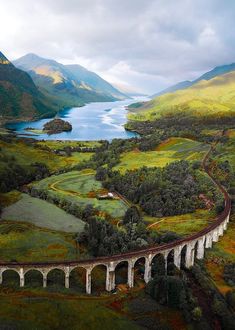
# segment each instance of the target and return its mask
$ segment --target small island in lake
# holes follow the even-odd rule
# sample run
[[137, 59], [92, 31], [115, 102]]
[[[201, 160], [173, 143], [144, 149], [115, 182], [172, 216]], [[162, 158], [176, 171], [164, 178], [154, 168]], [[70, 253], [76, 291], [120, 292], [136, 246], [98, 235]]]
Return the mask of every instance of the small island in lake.
[[58, 118], [56, 118], [46, 123], [43, 127], [43, 131], [48, 133], [49, 134], [53, 134], [70, 131], [72, 130], [72, 125], [68, 122]]

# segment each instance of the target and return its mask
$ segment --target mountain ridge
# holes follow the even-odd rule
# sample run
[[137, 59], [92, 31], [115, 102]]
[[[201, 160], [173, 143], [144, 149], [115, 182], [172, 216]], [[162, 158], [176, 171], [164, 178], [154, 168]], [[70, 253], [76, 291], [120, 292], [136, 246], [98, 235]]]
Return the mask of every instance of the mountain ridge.
[[217, 66], [210, 70], [206, 72], [197, 78], [191, 81], [189, 80], [179, 82], [159, 92], [152, 95], [151, 97], [154, 98], [167, 93], [171, 93], [180, 90], [186, 89], [203, 80], [209, 80], [221, 75], [234, 71], [235, 71], [235, 63], [231, 63], [229, 64], [228, 64]]
[[105, 101], [113, 101], [127, 98], [124, 94], [120, 92], [110, 84], [93, 72], [92, 72], [77, 64], [71, 65], [65, 65], [51, 59], [47, 59], [34, 54], [30, 53], [12, 62], [17, 66], [17, 67], [26, 71], [29, 73], [37, 86], [44, 94], [54, 97], [64, 107], [81, 106], [88, 102]]
[[1, 121], [3, 118], [12, 119], [33, 119], [42, 117], [47, 116], [51, 116], [56, 113], [56, 109], [55, 105], [40, 92], [37, 88], [29, 74], [15, 67], [7, 58], [1, 51], [0, 53], [0, 109]]
[[157, 120], [163, 117], [174, 117], [179, 116], [199, 118], [212, 118], [216, 119], [223, 118], [233, 118], [235, 114], [235, 71], [231, 71], [224, 74], [219, 75], [207, 80], [201, 80], [188, 88], [161, 95], [148, 102], [142, 104], [138, 107], [130, 107], [132, 113], [128, 115], [130, 120], [144, 121], [148, 120], [150, 121]]

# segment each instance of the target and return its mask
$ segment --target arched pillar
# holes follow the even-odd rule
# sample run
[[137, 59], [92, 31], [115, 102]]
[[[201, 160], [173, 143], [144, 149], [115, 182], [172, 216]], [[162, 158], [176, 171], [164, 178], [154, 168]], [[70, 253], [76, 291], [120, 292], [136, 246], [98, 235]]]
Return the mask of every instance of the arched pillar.
[[47, 273], [49, 272], [43, 272], [43, 288], [46, 288], [47, 286]]
[[22, 268], [21, 267], [19, 272], [20, 280], [20, 287], [24, 287], [25, 283], [24, 273], [24, 269]]
[[152, 258], [152, 254], [149, 254], [149, 255], [145, 257], [145, 266], [144, 279], [145, 283], [148, 283], [151, 279], [151, 270], [152, 266], [151, 268]]
[[205, 241], [206, 237], [204, 236], [202, 237], [198, 240], [198, 242], [197, 253], [196, 258], [200, 260], [204, 258], [205, 246]]
[[70, 271], [70, 267], [68, 266], [64, 268], [66, 269], [64, 270], [65, 274], [65, 288], [67, 288], [68, 290], [69, 286], [69, 281]]
[[219, 226], [218, 231], [218, 235], [221, 236], [223, 236], [223, 224], [222, 224], [220, 225]]
[[209, 232], [206, 236], [205, 247], [207, 248], [211, 248], [212, 246], [212, 234], [210, 233]]
[[223, 224], [223, 229], [226, 230], [227, 230], [227, 225], [229, 221], [230, 217], [230, 212], [224, 221]]
[[109, 292], [115, 289], [115, 267], [112, 261], [108, 266], [107, 264], [106, 277], [106, 290]]
[[129, 288], [132, 288], [134, 285], [134, 265], [136, 261], [136, 259], [132, 259], [128, 261], [128, 284]]
[[227, 223], [226, 219], [223, 223], [223, 229], [226, 230], [227, 230]]
[[182, 246], [176, 246], [174, 249], [174, 264], [179, 270], [181, 267], [181, 256]]
[[47, 279], [48, 273], [52, 270], [54, 269], [52, 268], [39, 268], [41, 269], [37, 269], [42, 273], [43, 281], [43, 288], [46, 288], [47, 286]]
[[218, 242], [219, 237], [218, 233], [218, 229], [217, 228], [213, 230], [215, 231], [212, 232], [212, 241], [214, 242]]
[[91, 274], [92, 268], [87, 268], [86, 271], [86, 292], [87, 294], [91, 294]]
[[185, 263], [186, 268], [189, 268], [193, 266], [194, 264], [194, 244], [196, 244], [191, 242], [187, 244], [186, 252]]
[[2, 284], [3, 280], [3, 272], [7, 270], [7, 268], [1, 268], [0, 271], [0, 286]]

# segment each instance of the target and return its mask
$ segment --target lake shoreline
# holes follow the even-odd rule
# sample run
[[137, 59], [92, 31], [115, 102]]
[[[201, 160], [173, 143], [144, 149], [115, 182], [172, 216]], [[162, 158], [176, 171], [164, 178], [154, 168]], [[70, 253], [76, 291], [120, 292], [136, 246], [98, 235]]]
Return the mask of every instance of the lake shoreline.
[[[82, 107], [70, 108], [71, 109], [66, 108], [58, 112], [57, 117], [69, 121], [73, 127], [73, 131], [49, 135], [42, 131], [43, 126], [52, 118], [42, 118], [38, 120], [26, 121], [15, 120], [13, 121], [7, 121], [4, 126], [7, 130], [21, 138], [31, 138], [37, 140], [42, 140], [91, 141], [107, 140], [110, 141], [116, 138], [126, 139], [139, 136], [139, 134], [130, 130], [125, 127], [128, 121], [128, 113], [127, 106], [137, 100], [135, 99], [127, 99], [123, 101], [105, 102], [92, 102]], [[32, 134], [27, 133], [27, 127], [32, 127]]]

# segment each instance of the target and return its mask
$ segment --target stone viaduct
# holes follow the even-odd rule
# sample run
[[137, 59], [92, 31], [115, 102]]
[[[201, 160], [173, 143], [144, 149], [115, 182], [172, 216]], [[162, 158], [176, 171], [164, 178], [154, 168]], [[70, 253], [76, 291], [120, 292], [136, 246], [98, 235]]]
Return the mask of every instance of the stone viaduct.
[[227, 228], [231, 209], [231, 201], [229, 195], [222, 185], [214, 180], [207, 169], [206, 164], [206, 160], [210, 152], [209, 150], [202, 163], [205, 170], [220, 190], [224, 196], [224, 210], [218, 217], [214, 219], [213, 223], [204, 229], [197, 233], [182, 239], [173, 242], [122, 254], [105, 257], [94, 258], [96, 259], [74, 261], [52, 262], [27, 262], [23, 263], [9, 262], [0, 262], [0, 284], [2, 283], [3, 273], [7, 270], [13, 270], [19, 274], [20, 286], [24, 288], [25, 282], [25, 276], [29, 270], [37, 270], [42, 274], [43, 282], [43, 287], [47, 287], [47, 278], [50, 271], [57, 269], [64, 271], [65, 283], [65, 287], [69, 289], [70, 283], [70, 277], [71, 271], [77, 268], [83, 268], [86, 272], [86, 293], [91, 295], [92, 270], [97, 266], [102, 265], [106, 267], [106, 290], [110, 292], [115, 288], [115, 271], [118, 265], [123, 262], [127, 263], [128, 267], [127, 284], [131, 289], [134, 285], [134, 268], [136, 263], [141, 259], [145, 264], [144, 279], [147, 284], [151, 280], [151, 273], [153, 258], [160, 255], [164, 258], [166, 271], [168, 258], [171, 254], [175, 266], [180, 269], [183, 257], [185, 267], [189, 268], [194, 265], [195, 259], [203, 259], [205, 250], [212, 247], [213, 242], [217, 242]]

